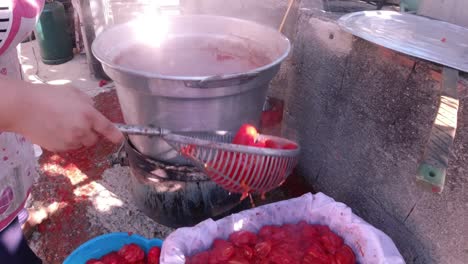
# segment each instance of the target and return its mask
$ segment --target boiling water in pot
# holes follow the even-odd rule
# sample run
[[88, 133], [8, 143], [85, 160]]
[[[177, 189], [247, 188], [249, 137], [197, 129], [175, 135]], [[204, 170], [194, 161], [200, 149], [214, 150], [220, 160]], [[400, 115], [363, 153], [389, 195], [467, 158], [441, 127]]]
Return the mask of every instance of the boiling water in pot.
[[224, 74], [231, 74], [251, 71], [259, 67], [267, 65], [273, 61], [262, 49], [261, 45], [255, 41], [232, 37], [207, 35], [209, 36], [197, 35], [191, 36], [177, 36], [168, 38], [160, 46], [156, 45], [136, 43], [128, 47], [119, 54], [114, 61], [116, 64], [136, 70], [168, 76], [183, 76], [187, 77], [202, 76], [208, 76]]

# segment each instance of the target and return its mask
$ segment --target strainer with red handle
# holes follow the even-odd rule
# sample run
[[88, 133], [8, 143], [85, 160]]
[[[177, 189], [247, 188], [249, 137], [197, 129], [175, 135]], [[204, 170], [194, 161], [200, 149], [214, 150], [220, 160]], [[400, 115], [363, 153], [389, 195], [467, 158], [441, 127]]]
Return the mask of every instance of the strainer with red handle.
[[290, 174], [298, 162], [298, 157], [300, 152], [300, 148], [298, 144], [288, 139], [266, 135], [259, 135], [258, 140], [271, 140], [282, 146], [293, 144], [298, 147], [294, 149], [277, 149], [263, 148], [231, 144], [235, 133], [226, 131], [206, 132], [174, 132], [164, 129], [144, 126], [116, 124], [119, 130], [126, 134], [152, 136], [160, 136], [185, 157], [191, 160], [194, 164], [205, 172], [212, 180], [225, 189], [234, 193], [265, 193], [281, 185]]

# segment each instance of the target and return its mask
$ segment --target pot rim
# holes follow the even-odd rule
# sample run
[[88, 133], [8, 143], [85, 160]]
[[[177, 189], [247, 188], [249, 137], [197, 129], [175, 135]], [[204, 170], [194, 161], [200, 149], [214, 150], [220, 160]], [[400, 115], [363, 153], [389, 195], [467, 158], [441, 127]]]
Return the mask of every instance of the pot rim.
[[[277, 31], [272, 28], [251, 20], [242, 19], [231, 17], [216, 15], [172, 15], [172, 17], [194, 17], [214, 18], [254, 24], [264, 28], [265, 30], [274, 31], [285, 41], [286, 41], [287, 47], [283, 54], [270, 63], [260, 67], [255, 68], [251, 70], [239, 73], [218, 75], [194, 76], [165, 75], [146, 71], [134, 70], [129, 67], [122, 66], [112, 62], [109, 62], [102, 58], [96, 50], [98, 40], [109, 31], [116, 28], [125, 26], [136, 22], [140, 19], [135, 19], [125, 23], [111, 26], [103, 30], [95, 39], [92, 44], [91, 49], [94, 56], [103, 64], [113, 70], [117, 70], [126, 73], [150, 79], [158, 79], [178, 81], [202, 81], [212, 79], [216, 79], [218, 80], [239, 78], [248, 75], [256, 75], [263, 71], [267, 70], [280, 64], [287, 58], [291, 50], [291, 42], [285, 35]], [[170, 15], [164, 15], [160, 17], [171, 17]]]

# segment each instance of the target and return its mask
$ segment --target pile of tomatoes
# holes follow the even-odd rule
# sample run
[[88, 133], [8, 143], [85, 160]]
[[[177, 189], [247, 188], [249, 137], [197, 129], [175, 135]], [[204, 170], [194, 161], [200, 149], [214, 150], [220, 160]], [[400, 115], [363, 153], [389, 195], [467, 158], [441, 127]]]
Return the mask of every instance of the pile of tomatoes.
[[249, 124], [243, 124], [238, 131], [235, 136], [232, 143], [239, 145], [251, 146], [263, 148], [280, 149], [297, 149], [297, 145], [291, 143], [289, 144], [282, 145], [272, 140], [260, 140], [258, 131], [255, 127]]
[[[215, 159], [207, 162], [205, 166], [210, 169], [206, 172], [210, 177], [216, 181], [226, 181], [222, 178], [227, 177], [235, 180], [241, 184], [243, 194], [241, 200], [247, 197], [251, 190], [248, 184], [250, 180], [256, 177], [264, 177], [268, 178], [275, 177], [275, 175], [265, 175], [267, 173], [275, 173], [280, 175], [284, 174], [284, 171], [268, 170], [267, 168], [272, 167], [271, 161], [258, 163], [259, 159], [254, 155], [243, 155], [237, 152], [226, 151], [221, 155], [217, 155]], [[249, 124], [244, 124], [237, 132], [231, 144], [264, 148], [290, 150], [299, 148], [296, 144], [292, 143], [285, 144], [269, 139], [263, 139], [260, 135], [255, 127]], [[189, 157], [196, 157], [198, 153], [196, 147], [192, 145], [189, 145], [181, 149], [182, 154]], [[236, 189], [230, 190], [229, 187], [222, 186], [233, 192], [240, 192]], [[258, 175], [260, 171], [264, 173], [264, 175]], [[283, 166], [282, 170], [286, 170], [287, 168]]]
[[[247, 197], [250, 192], [250, 188], [246, 183], [247, 179], [251, 179], [257, 176], [255, 173], [259, 171], [267, 172], [266, 168], [272, 165], [268, 163], [261, 163], [263, 168], [256, 170], [258, 160], [253, 156], [248, 157], [237, 154], [229, 160], [225, 156], [221, 162], [217, 161], [213, 166], [216, 170], [230, 164], [223, 164], [229, 162], [233, 163], [233, 167], [238, 169], [239, 180], [243, 186], [243, 195], [241, 199]], [[237, 145], [252, 146], [261, 148], [280, 149], [288, 150], [291, 149], [296, 149], [299, 147], [295, 144], [290, 143], [288, 144], [280, 144], [280, 143], [270, 139], [261, 139], [257, 130], [254, 126], [245, 123], [238, 131], [235, 136], [232, 143]], [[271, 178], [273, 176], [267, 175], [263, 175], [263, 177]], [[230, 175], [230, 178], [237, 178], [236, 175]], [[283, 174], [283, 171], [275, 171], [279, 174]], [[267, 173], [273, 173], [272, 171]]]
[[106, 255], [99, 259], [93, 259], [86, 262], [86, 264], [159, 264], [160, 255], [161, 251], [159, 247], [151, 247], [146, 257], [144, 250], [135, 244], [130, 244], [123, 246], [118, 252], [112, 252]]
[[227, 240], [218, 239], [214, 241], [210, 250], [202, 252], [188, 258], [186, 264], [215, 264], [219, 263], [232, 264], [346, 264], [356, 264], [356, 259], [355, 255], [350, 247], [344, 243], [343, 239], [332, 231], [327, 226], [319, 225], [311, 225], [304, 222], [300, 222], [297, 224], [286, 224], [282, 226], [264, 226], [257, 234], [247, 231], [239, 231], [231, 234]]

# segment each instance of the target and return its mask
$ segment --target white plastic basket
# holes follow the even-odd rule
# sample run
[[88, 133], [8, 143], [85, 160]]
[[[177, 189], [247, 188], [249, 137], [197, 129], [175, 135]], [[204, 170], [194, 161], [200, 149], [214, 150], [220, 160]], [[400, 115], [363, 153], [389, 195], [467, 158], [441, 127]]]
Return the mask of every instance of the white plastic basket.
[[216, 221], [209, 219], [193, 227], [178, 229], [166, 238], [162, 247], [161, 264], [181, 264], [185, 263], [186, 256], [191, 256], [201, 251], [209, 249], [215, 238], [227, 239], [230, 233], [240, 230], [245, 230], [256, 232], [264, 225], [280, 225], [288, 223], [296, 223], [303, 220], [311, 224], [319, 224], [328, 225], [332, 230], [343, 238], [347, 244], [351, 246], [356, 255], [358, 263], [365, 264], [401, 264], [406, 263], [391, 238], [379, 230], [375, 228], [353, 213], [349, 207], [342, 203], [337, 202], [324, 194], [306, 194], [300, 197], [263, 206], [241, 212]]

